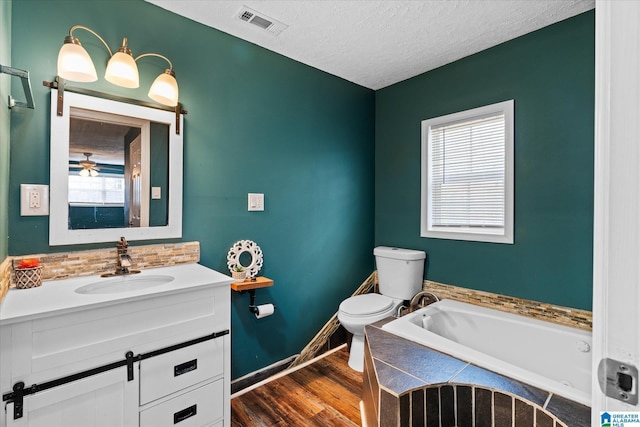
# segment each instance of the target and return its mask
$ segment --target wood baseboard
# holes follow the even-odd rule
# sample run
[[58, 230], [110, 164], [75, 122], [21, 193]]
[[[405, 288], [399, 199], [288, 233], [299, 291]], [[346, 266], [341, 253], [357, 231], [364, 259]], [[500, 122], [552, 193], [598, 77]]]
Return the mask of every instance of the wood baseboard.
[[255, 385], [262, 382], [266, 379], [273, 377], [279, 373], [289, 368], [297, 355], [294, 355], [254, 372], [250, 373], [231, 382], [231, 395], [238, 393]]
[[233, 386], [232, 391], [231, 399], [238, 397], [256, 388], [290, 374], [307, 366], [336, 352], [346, 348], [346, 344], [341, 344], [343, 345], [339, 346], [305, 362], [295, 366], [291, 366], [260, 381], [244, 388], [240, 390], [233, 392]]

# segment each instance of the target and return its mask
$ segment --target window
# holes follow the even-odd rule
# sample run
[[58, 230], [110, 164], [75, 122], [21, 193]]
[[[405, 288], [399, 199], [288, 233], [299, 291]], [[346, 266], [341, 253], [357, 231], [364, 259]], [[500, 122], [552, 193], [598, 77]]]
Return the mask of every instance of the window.
[[69, 191], [68, 196], [69, 204], [73, 206], [124, 206], [124, 176], [101, 173], [98, 177], [85, 177], [77, 175], [69, 175]]
[[421, 237], [425, 237], [503, 243], [513, 243], [513, 100], [422, 121], [422, 189], [421, 212]]

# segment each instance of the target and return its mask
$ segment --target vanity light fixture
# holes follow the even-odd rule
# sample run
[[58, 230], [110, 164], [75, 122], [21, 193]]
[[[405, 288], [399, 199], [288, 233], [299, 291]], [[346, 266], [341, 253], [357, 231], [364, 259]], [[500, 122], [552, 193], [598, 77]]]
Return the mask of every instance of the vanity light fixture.
[[135, 60], [132, 55], [132, 51], [128, 47], [126, 36], [122, 41], [122, 45], [115, 54], [113, 54], [107, 64], [107, 67], [105, 73], [105, 79], [111, 83], [122, 87], [131, 88], [135, 88], [139, 87], [139, 75], [137, 66]]
[[78, 38], [73, 35], [73, 30], [80, 29], [88, 31], [100, 40], [106, 48], [110, 56], [105, 73], [105, 80], [119, 86], [129, 88], [137, 88], [139, 84], [139, 75], [136, 62], [143, 57], [154, 56], [166, 60], [170, 67], [155, 79], [148, 93], [149, 97], [157, 102], [174, 108], [178, 103], [178, 87], [171, 61], [163, 55], [155, 53], [145, 53], [134, 58], [127, 42], [127, 37], [123, 38], [122, 46], [114, 54], [102, 37], [88, 27], [80, 25], [74, 25], [69, 31], [69, 35], [65, 37], [63, 45], [60, 49], [57, 62], [58, 74], [61, 78], [71, 81], [82, 82], [92, 82], [97, 80], [97, 75], [95, 67], [88, 53], [82, 46]]

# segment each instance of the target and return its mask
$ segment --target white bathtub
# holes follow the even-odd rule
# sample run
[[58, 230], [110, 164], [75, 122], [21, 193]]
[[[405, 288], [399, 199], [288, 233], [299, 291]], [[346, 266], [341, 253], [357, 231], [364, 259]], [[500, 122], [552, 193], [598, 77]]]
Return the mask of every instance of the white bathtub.
[[592, 337], [590, 332], [451, 300], [443, 300], [385, 324], [382, 328], [389, 332], [476, 365], [562, 396], [586, 405], [591, 406], [591, 354]]

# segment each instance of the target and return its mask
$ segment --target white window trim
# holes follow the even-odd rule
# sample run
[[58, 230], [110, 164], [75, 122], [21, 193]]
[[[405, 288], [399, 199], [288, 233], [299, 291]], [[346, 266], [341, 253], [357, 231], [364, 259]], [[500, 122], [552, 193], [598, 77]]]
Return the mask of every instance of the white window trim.
[[[422, 151], [421, 156], [421, 237], [485, 242], [514, 244], [514, 100], [506, 101], [422, 121], [421, 126]], [[434, 227], [430, 224], [431, 214], [431, 182], [429, 167], [431, 163], [430, 152], [430, 133], [431, 128], [442, 124], [468, 120], [476, 117], [489, 115], [501, 111], [505, 116], [505, 160], [504, 229], [499, 230], [476, 228], [450, 227]]]

